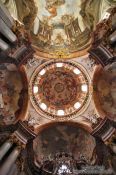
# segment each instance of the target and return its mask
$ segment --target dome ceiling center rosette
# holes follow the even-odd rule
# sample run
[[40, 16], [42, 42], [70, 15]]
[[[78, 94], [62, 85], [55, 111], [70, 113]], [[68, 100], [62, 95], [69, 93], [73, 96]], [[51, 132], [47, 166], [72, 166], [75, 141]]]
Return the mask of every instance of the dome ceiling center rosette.
[[32, 76], [30, 82], [30, 99], [32, 103], [32, 104], [38, 113], [43, 116], [47, 117], [51, 119], [63, 120], [74, 117], [76, 114], [80, 114], [84, 110], [88, 103], [90, 97], [89, 95], [90, 83], [90, 79], [86, 70], [78, 63], [66, 61], [49, 61], [41, 66], [37, 67]]

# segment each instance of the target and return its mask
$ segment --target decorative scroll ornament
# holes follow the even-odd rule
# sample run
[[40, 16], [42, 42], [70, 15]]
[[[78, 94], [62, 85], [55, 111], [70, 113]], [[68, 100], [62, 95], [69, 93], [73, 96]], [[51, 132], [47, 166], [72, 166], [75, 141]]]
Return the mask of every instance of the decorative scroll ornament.
[[16, 144], [17, 148], [21, 151], [21, 150], [25, 149], [25, 147], [26, 145], [21, 142], [16, 136], [15, 134], [12, 134], [9, 139], [9, 142], [13, 143], [11, 144]]
[[[53, 160], [46, 159], [43, 164], [42, 169], [44, 172], [48, 172], [48, 171], [53, 174], [54, 175], [75, 175], [76, 172], [82, 168], [84, 171], [83, 167], [91, 164], [90, 163], [82, 154], [79, 159], [80, 160], [75, 160], [73, 156], [67, 153], [61, 152], [60, 154], [60, 152], [55, 155]], [[53, 172], [49, 171], [49, 167], [53, 167], [52, 171]]]
[[70, 55], [69, 50], [65, 48], [60, 49], [62, 48], [58, 49], [60, 50], [55, 50], [55, 51], [50, 53], [52, 57], [53, 54], [53, 57], [60, 59], [64, 59], [69, 57]]

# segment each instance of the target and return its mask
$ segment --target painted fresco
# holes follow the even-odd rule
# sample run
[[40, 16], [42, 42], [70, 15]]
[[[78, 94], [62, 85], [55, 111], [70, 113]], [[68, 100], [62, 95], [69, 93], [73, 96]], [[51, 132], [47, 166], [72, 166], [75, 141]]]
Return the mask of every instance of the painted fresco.
[[19, 107], [19, 101], [22, 88], [23, 87], [20, 75], [17, 69], [14, 65], [10, 64], [3, 64], [1, 65], [0, 66], [0, 124], [7, 124], [5, 125], [11, 124], [16, 121], [16, 117], [18, 113]]
[[33, 38], [33, 43], [39, 51], [51, 54], [61, 51], [68, 54], [88, 48], [91, 42], [91, 33], [95, 28], [96, 24], [98, 23], [100, 19], [104, 17], [107, 10], [114, 5], [114, 2], [107, 1], [101, 0], [49, 0], [22, 0], [18, 1], [14, 0], [5, 0], [7, 1], [2, 0], [5, 4], [14, 18], [25, 24], [26, 28], [31, 32], [32, 40]]
[[99, 69], [98, 73], [96, 75], [96, 85], [95, 85], [96, 87], [94, 91], [95, 99], [95, 101], [97, 105], [96, 108], [97, 106], [100, 110], [104, 111], [105, 115], [111, 119], [115, 121], [116, 121], [116, 63], [114, 63], [110, 65], [105, 68], [105, 70]]
[[82, 156], [84, 156], [87, 161], [91, 161], [90, 160], [92, 157], [93, 151], [95, 147], [95, 143], [94, 138], [87, 133], [88, 132], [82, 129], [77, 126], [73, 125], [61, 124], [56, 124], [45, 129], [41, 132], [40, 133], [34, 141], [33, 148], [34, 146], [35, 158], [36, 162], [41, 163], [39, 164], [43, 163], [43, 161], [47, 159], [52, 160], [54, 157], [56, 153], [63, 152], [72, 154], [76, 160], [80, 160], [78, 159]]

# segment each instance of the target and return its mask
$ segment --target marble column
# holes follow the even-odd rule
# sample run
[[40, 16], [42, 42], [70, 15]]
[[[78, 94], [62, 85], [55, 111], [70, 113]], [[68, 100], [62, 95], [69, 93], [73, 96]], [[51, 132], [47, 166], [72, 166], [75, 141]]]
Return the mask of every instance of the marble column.
[[[14, 21], [11, 15], [10, 14], [10, 13], [2, 2], [1, 0], [0, 3], [0, 18], [3, 19], [3, 20], [7, 25], [9, 28], [12, 28], [13, 24], [14, 26]], [[3, 1], [4, 3], [4, 0]]]
[[11, 143], [7, 141], [0, 147], [0, 162], [4, 156], [8, 151], [11, 147], [12, 145], [12, 143]]
[[20, 153], [20, 150], [17, 149], [17, 147], [15, 148], [14, 149], [5, 161], [0, 169], [0, 175], [8, 175], [9, 172], [15, 162], [17, 158]]
[[1, 39], [0, 40], [0, 49], [4, 51], [8, 50], [9, 47], [7, 43]]
[[0, 33], [5, 37], [11, 42], [13, 43], [17, 41], [17, 37], [16, 36], [12, 31], [10, 28], [9, 30], [9, 28], [6, 24], [1, 18], [0, 20]]
[[12, 168], [11, 168], [9, 173], [7, 174], [10, 175], [16, 175], [17, 173], [17, 169], [15, 164], [13, 164]]
[[116, 31], [114, 31], [109, 37], [110, 44], [114, 44], [116, 41]]

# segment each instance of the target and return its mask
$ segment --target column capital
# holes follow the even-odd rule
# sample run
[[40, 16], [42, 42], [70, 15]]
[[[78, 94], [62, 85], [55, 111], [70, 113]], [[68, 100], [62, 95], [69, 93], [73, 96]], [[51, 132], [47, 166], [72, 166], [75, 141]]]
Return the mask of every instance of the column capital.
[[13, 133], [9, 138], [9, 142], [13, 143], [11, 144], [16, 144], [17, 148], [21, 151], [21, 150], [25, 149], [25, 147], [26, 145], [20, 141], [17, 137], [15, 133]]

